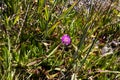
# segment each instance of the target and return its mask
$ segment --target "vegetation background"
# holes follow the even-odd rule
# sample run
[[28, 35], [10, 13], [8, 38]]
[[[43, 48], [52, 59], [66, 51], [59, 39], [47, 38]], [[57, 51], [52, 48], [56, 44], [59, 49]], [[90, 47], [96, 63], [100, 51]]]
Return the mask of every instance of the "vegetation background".
[[[0, 3], [0, 80], [120, 80], [120, 1], [118, 0], [61, 0], [1, 0]], [[71, 38], [72, 41], [70, 45], [66, 46], [62, 44], [60, 39], [63, 34], [68, 34]]]

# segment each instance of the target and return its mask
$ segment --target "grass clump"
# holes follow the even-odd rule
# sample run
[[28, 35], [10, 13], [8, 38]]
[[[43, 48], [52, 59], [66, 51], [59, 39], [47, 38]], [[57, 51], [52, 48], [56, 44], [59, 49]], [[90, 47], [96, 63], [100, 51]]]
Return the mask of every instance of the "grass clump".
[[[102, 2], [101, 0], [97, 1], [91, 0], [90, 2], [86, 1], [78, 0], [75, 1], [63, 0], [13, 0], [4, 0], [0, 2], [0, 79], [3, 80], [47, 80], [52, 79], [50, 80], [58, 79], [62, 80], [93, 79], [103, 80], [108, 79], [120, 79], [119, 64], [120, 55], [119, 57], [120, 50], [119, 46], [120, 44], [120, 16], [119, 7], [118, 5], [119, 1], [115, 0], [114, 2], [108, 1]], [[62, 44], [61, 37], [65, 34], [69, 35], [71, 40], [69, 45]], [[108, 51], [112, 48], [112, 52]]]

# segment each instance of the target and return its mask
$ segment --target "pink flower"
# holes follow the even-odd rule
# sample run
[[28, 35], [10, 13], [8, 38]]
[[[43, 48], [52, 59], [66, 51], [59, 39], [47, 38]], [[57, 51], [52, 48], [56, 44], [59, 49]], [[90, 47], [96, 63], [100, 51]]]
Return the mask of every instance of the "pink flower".
[[68, 34], [64, 34], [61, 38], [62, 43], [65, 45], [69, 45], [71, 43], [71, 39], [69, 35]]

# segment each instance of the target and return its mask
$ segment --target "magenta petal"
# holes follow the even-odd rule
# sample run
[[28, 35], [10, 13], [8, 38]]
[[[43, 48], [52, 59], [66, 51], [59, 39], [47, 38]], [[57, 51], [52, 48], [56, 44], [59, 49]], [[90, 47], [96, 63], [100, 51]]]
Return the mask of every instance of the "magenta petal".
[[61, 38], [62, 43], [66, 45], [69, 45], [71, 42], [70, 36], [68, 34], [64, 34]]

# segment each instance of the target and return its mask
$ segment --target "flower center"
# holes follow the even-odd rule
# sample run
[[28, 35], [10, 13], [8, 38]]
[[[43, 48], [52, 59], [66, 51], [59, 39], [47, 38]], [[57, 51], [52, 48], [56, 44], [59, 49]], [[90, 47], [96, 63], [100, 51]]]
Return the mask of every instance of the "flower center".
[[65, 42], [69, 42], [69, 38], [65, 38], [64, 41]]

